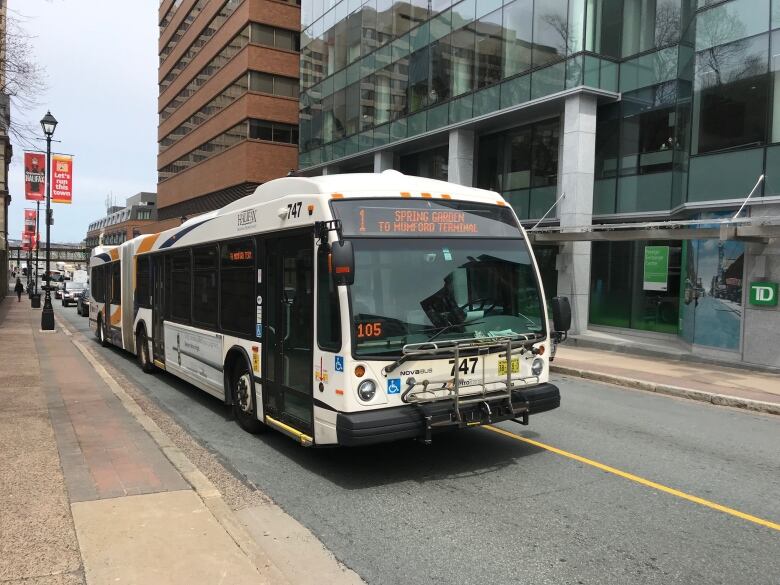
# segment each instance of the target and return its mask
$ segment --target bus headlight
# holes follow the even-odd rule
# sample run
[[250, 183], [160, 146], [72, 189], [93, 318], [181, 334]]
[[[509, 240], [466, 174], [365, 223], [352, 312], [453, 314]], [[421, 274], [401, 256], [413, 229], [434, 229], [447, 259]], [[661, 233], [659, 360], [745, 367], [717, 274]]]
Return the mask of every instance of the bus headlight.
[[367, 402], [371, 401], [374, 397], [376, 393], [376, 383], [372, 380], [368, 379], [362, 381], [358, 386], [357, 392], [359, 397], [362, 401]]
[[538, 357], [533, 360], [531, 368], [531, 373], [535, 376], [539, 376], [542, 372], [544, 368], [544, 361]]

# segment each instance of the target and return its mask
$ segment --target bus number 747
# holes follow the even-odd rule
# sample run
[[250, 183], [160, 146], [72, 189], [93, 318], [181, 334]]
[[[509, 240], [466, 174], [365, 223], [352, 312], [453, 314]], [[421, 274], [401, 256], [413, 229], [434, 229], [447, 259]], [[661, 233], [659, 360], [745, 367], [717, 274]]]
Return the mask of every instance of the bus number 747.
[[[464, 374], [474, 374], [476, 366], [478, 362], [478, 357], [473, 357], [471, 358], [463, 358], [458, 366], [458, 370]], [[454, 360], [450, 360], [451, 365], [453, 363], [450, 376], [455, 376], [455, 371], [456, 365]]]

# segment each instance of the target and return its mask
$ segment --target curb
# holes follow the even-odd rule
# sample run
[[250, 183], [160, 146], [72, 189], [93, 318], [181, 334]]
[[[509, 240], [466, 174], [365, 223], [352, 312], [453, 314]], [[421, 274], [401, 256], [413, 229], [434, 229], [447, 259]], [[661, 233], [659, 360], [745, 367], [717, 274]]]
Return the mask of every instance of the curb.
[[608, 383], [628, 388], [641, 390], [723, 406], [733, 407], [751, 411], [775, 415], [780, 415], [780, 403], [774, 403], [754, 400], [663, 384], [654, 383], [626, 377], [557, 365], [550, 365], [550, 371], [555, 373]]
[[276, 585], [290, 585], [289, 581], [249, 533], [225, 502], [216, 486], [207, 478], [171, 440], [99, 362], [97, 357], [82, 343], [74, 337], [69, 329], [61, 319], [55, 318], [61, 329], [71, 337], [71, 341], [90, 363], [101, 378], [108, 386], [127, 411], [146, 431], [173, 465], [190, 485], [221, 526], [247, 557], [252, 561], [265, 583]]

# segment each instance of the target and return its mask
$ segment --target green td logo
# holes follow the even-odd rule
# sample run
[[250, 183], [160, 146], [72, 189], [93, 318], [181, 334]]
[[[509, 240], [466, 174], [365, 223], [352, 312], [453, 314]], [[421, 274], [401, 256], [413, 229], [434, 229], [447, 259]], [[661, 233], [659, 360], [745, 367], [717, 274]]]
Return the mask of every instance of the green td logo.
[[764, 306], [778, 306], [778, 283], [768, 282], [752, 282], [750, 285], [750, 297], [749, 301], [751, 305]]

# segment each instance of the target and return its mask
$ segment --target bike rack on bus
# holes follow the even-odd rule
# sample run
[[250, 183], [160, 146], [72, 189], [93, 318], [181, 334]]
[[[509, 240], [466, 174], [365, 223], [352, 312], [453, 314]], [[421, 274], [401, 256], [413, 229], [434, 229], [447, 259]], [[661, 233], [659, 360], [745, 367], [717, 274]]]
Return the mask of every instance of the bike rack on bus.
[[[426, 379], [419, 382], [414, 377], [407, 379], [407, 388], [401, 396], [403, 402], [418, 405], [423, 412], [426, 423], [426, 431], [425, 442], [430, 442], [431, 431], [436, 427], [442, 427], [456, 424], [461, 427], [474, 425], [479, 423], [464, 420], [462, 407], [471, 404], [481, 403], [490, 423], [492, 415], [491, 402], [504, 402], [515, 419], [520, 415], [522, 424], [527, 424], [528, 414], [528, 403], [518, 406], [512, 401], [513, 391], [540, 382], [539, 376], [512, 377], [512, 364], [513, 352], [521, 356], [534, 350], [529, 346], [539, 339], [531, 334], [491, 338], [408, 344], [402, 348], [403, 361], [430, 356], [452, 355], [455, 363], [454, 375], [445, 379], [435, 380]], [[507, 368], [506, 376], [487, 379], [485, 372], [485, 361], [482, 360], [481, 383], [462, 387], [458, 365], [462, 354], [481, 355], [503, 350], [498, 358], [506, 358]], [[452, 400], [455, 420], [433, 421], [434, 413], [433, 404]], [[462, 391], [466, 388], [470, 391], [462, 397]]]

